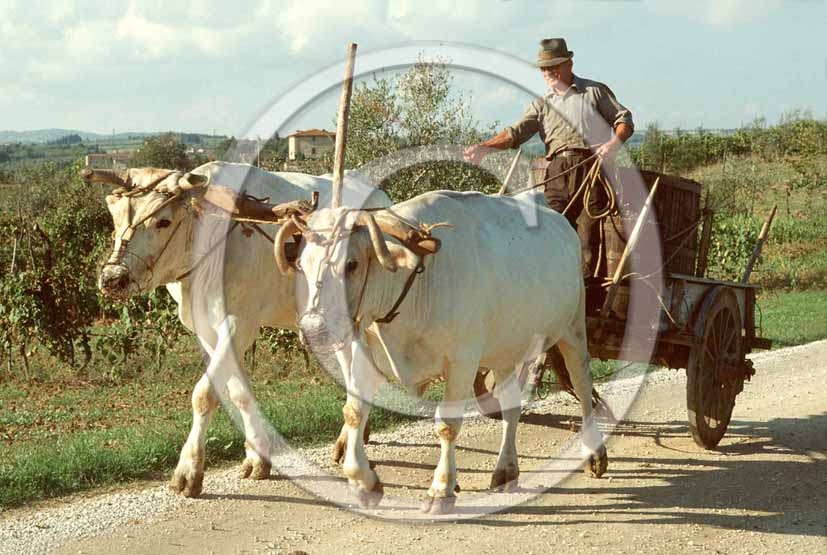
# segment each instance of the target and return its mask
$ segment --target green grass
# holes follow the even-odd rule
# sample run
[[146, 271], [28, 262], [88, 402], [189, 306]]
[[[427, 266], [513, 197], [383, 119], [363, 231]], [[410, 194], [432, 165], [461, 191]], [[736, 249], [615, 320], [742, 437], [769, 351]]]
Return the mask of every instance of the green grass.
[[781, 292], [764, 294], [759, 300], [760, 314], [759, 318], [763, 328], [763, 335], [773, 341], [774, 348], [802, 344], [820, 339], [827, 338], [827, 290], [813, 291]]
[[[73, 388], [58, 394], [51, 385], [31, 386], [9, 383], [0, 386], [0, 506], [13, 506], [105, 485], [125, 483], [133, 480], [165, 477], [174, 466], [190, 426], [189, 392], [194, 380], [191, 376], [159, 383], [142, 380], [119, 386]], [[330, 381], [312, 380], [306, 376], [292, 376], [270, 383], [255, 383], [257, 397], [267, 418], [291, 444], [305, 446], [333, 441], [340, 428], [345, 391]], [[225, 461], [240, 461], [243, 457], [243, 434], [233, 426], [226, 412], [218, 410], [207, 435], [207, 464]], [[371, 414], [371, 426], [378, 430], [402, 421], [405, 417], [377, 408]]]

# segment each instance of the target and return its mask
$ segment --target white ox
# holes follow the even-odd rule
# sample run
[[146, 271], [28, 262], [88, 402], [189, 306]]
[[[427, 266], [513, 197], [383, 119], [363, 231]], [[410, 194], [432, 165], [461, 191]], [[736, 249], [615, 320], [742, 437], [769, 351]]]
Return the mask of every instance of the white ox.
[[[131, 169], [124, 172], [84, 171], [86, 180], [120, 185], [106, 200], [115, 227], [113, 251], [99, 274], [99, 288], [108, 296], [124, 298], [165, 285], [178, 304], [179, 317], [184, 326], [195, 333], [210, 359], [207, 369], [192, 392], [193, 424], [169, 486], [187, 496], [198, 496], [202, 490], [205, 462], [205, 435], [212, 414], [225, 390], [240, 412], [244, 425], [246, 457], [241, 468], [242, 478], [265, 479], [270, 475], [270, 443], [241, 365], [242, 355], [252, 344], [262, 326], [296, 329], [296, 310], [293, 279], [280, 274], [273, 263], [272, 240], [280, 226], [260, 225], [263, 233], [208, 216], [198, 216], [191, 202], [203, 198], [208, 185], [219, 185], [279, 204], [302, 199], [309, 201], [313, 192], [319, 192], [321, 202], [329, 202], [332, 179], [297, 173], [270, 173], [248, 165], [211, 162], [186, 173], [150, 168]], [[344, 201], [382, 207], [390, 203], [384, 192], [355, 184], [352, 179], [345, 179]]]
[[[584, 457], [589, 457], [592, 474], [600, 477], [607, 468], [607, 454], [592, 412], [584, 307], [585, 297], [578, 236], [563, 216], [543, 205], [530, 206], [537, 216], [536, 225], [528, 225], [521, 213], [532, 200], [442, 191], [427, 193], [383, 211], [318, 210], [305, 221], [286, 223], [275, 242], [277, 264], [284, 273], [298, 272], [297, 297], [303, 311], [299, 324], [312, 347], [345, 346], [336, 352], [349, 393], [343, 410], [348, 438], [343, 470], [363, 507], [378, 503], [384, 493], [381, 482], [369, 463], [361, 440], [373, 398], [386, 376], [393, 376], [414, 394], [435, 378], [445, 379], [444, 396], [436, 411], [436, 431], [442, 451], [422, 510], [435, 514], [451, 510], [458, 492], [455, 450], [466, 400], [473, 397], [472, 386], [479, 367], [492, 369], [499, 385], [494, 393], [503, 408], [503, 441], [491, 482], [492, 489], [510, 489], [516, 486], [519, 473], [515, 439], [520, 410], [519, 388], [510, 377], [519, 363], [557, 344], [563, 355], [582, 408]], [[302, 230], [303, 242], [297, 263], [291, 263], [281, 248], [282, 239]], [[451, 227], [436, 227], [431, 234], [416, 232], [411, 225], [449, 223]], [[388, 323], [381, 322], [402, 296], [398, 318]], [[425, 266], [404, 297], [405, 285], [421, 263]]]

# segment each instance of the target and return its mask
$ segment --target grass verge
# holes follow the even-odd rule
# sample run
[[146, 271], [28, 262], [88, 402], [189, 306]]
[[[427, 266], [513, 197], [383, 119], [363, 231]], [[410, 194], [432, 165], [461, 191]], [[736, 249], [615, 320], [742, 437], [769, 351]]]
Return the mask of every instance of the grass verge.
[[[5, 384], [0, 387], [0, 485], [0, 506], [9, 507], [105, 485], [117, 484], [139, 479], [159, 479], [166, 476], [176, 463], [191, 422], [188, 397], [195, 380], [190, 376], [167, 382], [151, 384], [136, 382], [121, 386], [100, 388], [71, 388], [62, 392], [54, 392], [62, 388]], [[341, 408], [345, 399], [345, 392], [333, 382], [312, 383], [305, 377], [290, 377], [274, 383], [260, 383], [255, 387], [258, 400], [267, 418], [291, 444], [305, 446], [334, 440], [341, 426]], [[207, 434], [207, 463], [244, 459], [243, 435], [236, 429], [225, 411], [218, 410]], [[378, 430], [402, 421], [407, 417], [377, 408], [371, 413], [371, 427]], [[53, 396], [45, 395], [37, 389], [52, 390]]]

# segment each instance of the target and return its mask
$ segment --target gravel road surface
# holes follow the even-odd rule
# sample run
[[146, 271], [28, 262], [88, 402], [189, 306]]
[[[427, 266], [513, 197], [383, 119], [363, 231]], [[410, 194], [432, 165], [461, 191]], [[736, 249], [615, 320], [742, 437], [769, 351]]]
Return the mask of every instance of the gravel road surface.
[[[608, 440], [609, 472], [600, 480], [581, 473], [563, 474], [552, 465], [572, 438], [578, 406], [559, 394], [524, 412], [518, 433], [522, 494], [486, 494], [500, 439], [500, 424], [481, 418], [469, 420], [462, 430], [457, 454], [462, 498], [490, 504], [494, 498], [505, 507], [499, 513], [451, 521], [395, 522], [355, 513], [312, 495], [283, 477], [260, 482], [237, 480], [235, 469], [208, 470], [202, 499], [185, 499], [168, 492], [164, 483], [148, 483], [103, 493], [97, 492], [0, 513], [0, 553], [152, 553], [290, 553], [296, 551], [312, 554], [383, 553], [600, 553], [827, 553], [827, 340], [753, 356], [757, 373], [739, 397], [729, 430], [716, 451], [703, 451], [689, 439], [685, 410], [685, 377], [683, 371], [660, 371], [648, 375], [638, 401]], [[430, 423], [420, 422], [373, 436], [367, 451], [385, 485], [388, 504], [416, 506], [427, 487], [439, 453]], [[324, 483], [342, 489], [341, 472], [328, 462], [330, 446], [301, 452], [332, 475], [307, 475], [305, 483]]]

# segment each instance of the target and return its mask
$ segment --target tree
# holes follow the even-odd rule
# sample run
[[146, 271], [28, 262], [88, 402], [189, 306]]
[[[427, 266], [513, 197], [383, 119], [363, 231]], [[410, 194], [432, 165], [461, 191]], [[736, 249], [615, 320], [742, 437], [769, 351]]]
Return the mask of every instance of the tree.
[[186, 153], [186, 146], [175, 133], [166, 133], [155, 137], [146, 138], [139, 152], [133, 158], [130, 164], [134, 167], [155, 167], [188, 171], [196, 165], [189, 159]]
[[495, 130], [496, 122], [487, 129], [481, 131], [471, 114], [470, 101], [464, 92], [452, 90], [452, 74], [444, 61], [429, 63], [421, 61], [397, 78], [374, 78], [373, 83], [360, 83], [355, 89], [351, 104], [347, 146], [347, 167], [359, 167], [387, 156], [391, 156], [407, 148], [427, 146], [445, 150], [443, 160], [430, 158], [421, 151], [411, 150], [411, 157], [405, 158], [405, 167], [388, 176], [379, 168], [375, 173], [384, 179], [378, 184], [397, 202], [429, 190], [440, 189], [496, 191], [500, 184], [495, 177], [481, 168], [458, 161], [456, 155], [457, 145], [466, 145], [477, 142]]

